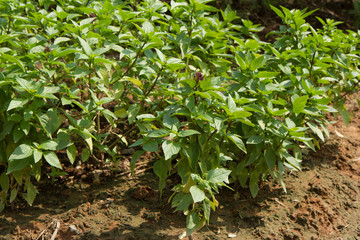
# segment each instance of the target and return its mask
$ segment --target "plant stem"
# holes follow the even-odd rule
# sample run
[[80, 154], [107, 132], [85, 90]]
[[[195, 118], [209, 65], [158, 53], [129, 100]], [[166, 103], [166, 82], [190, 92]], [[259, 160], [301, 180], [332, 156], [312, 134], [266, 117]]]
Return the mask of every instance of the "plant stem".
[[10, 32], [11, 22], [11, 18], [9, 15], [8, 21], [8, 25], [7, 34], [11, 33]]
[[154, 88], [158, 80], [161, 75], [162, 71], [164, 67], [162, 65], [162, 69], [161, 67], [160, 71], [157, 76], [152, 85], [149, 89], [144, 96], [143, 102], [145, 99], [148, 95]]
[[336, 98], [335, 98], [333, 102], [337, 102], [338, 100], [342, 99], [348, 95], [350, 93], [356, 88], [359, 86], [360, 82], [360, 81], [359, 81], [355, 83], [351, 89], [340, 96], [339, 96]]
[[89, 87], [91, 90], [91, 73], [92, 73], [91, 69], [92, 65], [92, 61], [90, 59], [89, 66], [90, 72], [88, 76], [88, 81]]
[[[227, 128], [225, 132], [225, 134], [227, 134], [233, 122], [233, 120], [230, 120], [230, 121]], [[220, 150], [221, 152], [222, 145], [224, 140], [224, 136], [223, 136], [219, 145]]]
[[[127, 135], [137, 128], [137, 126], [135, 125], [133, 126], [126, 132], [121, 136], [127, 137]], [[119, 139], [115, 140], [110, 146], [109, 144], [109, 149], [110, 149], [116, 145], [120, 140], [121, 139]]]
[[309, 78], [311, 78], [312, 74], [312, 70], [314, 65], [315, 57], [315, 56], [317, 52], [317, 50], [315, 50], [312, 57], [311, 64], [309, 72]]
[[[130, 70], [135, 64], [140, 55], [142, 51], [142, 50], [147, 42], [148, 41], [144, 41], [144, 42], [141, 47], [138, 51], [134, 60], [131, 64], [125, 71], [118, 80], [114, 81], [113, 83], [117, 82], [117, 81], [122, 79]], [[125, 96], [126, 90], [125, 88], [120, 98], [121, 99]]]
[[122, 75], [119, 79], [122, 79], [129, 71], [135, 64], [140, 55], [142, 51], [142, 50], [147, 42], [148, 41], [144, 41], [144, 42], [141, 47], [137, 53], [135, 58], [134, 60], [131, 64]]
[[99, 131], [101, 131], [100, 120], [100, 111], [98, 111], [97, 114], [97, 130], [98, 134], [102, 133]]
[[215, 129], [209, 137], [207, 141], [208, 143], [210, 140], [217, 131], [217, 129]]

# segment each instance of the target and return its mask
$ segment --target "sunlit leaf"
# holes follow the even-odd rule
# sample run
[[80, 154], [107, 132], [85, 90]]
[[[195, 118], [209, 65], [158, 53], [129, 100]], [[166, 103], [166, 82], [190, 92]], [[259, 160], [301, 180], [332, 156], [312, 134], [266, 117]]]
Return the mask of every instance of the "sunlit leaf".
[[162, 149], [164, 153], [165, 156], [165, 160], [167, 160], [171, 158], [173, 156], [179, 153], [180, 149], [181, 149], [180, 144], [176, 142], [168, 140], [165, 140], [162, 145]]

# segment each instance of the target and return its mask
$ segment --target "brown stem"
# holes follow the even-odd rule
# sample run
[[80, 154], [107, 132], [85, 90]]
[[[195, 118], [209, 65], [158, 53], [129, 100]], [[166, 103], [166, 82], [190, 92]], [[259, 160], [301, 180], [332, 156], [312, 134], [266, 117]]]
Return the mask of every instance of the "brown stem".
[[217, 129], [215, 129], [209, 137], [207, 141], [208, 143], [210, 140], [217, 131]]
[[100, 117], [100, 111], [98, 111], [97, 114], [97, 131], [99, 135], [101, 132]]
[[309, 78], [311, 78], [312, 74], [312, 70], [314, 65], [315, 57], [315, 56], [317, 52], [317, 50], [315, 50], [312, 57], [311, 64], [309, 72], [311, 72], [309, 74]]
[[[133, 127], [128, 130], [128, 131], [123, 134], [124, 137], [128, 137], [126, 136], [129, 135], [133, 130], [137, 128], [137, 127], [135, 124]], [[116, 145], [114, 144], [116, 144], [121, 140], [119, 139], [116, 140], [110, 145], [109, 146], [110, 149]]]
[[342, 99], [352, 92], [353, 90], [359, 86], [360, 82], [359, 80], [351, 89], [340, 96], [339, 96], [333, 100], [335, 101], [333, 102], [336, 102], [340, 99]]
[[155, 80], [154, 81], [154, 82], [150, 88], [146, 93], [144, 96], [144, 101], [145, 99], [148, 95], [154, 88], [158, 80], [161, 75], [161, 73], [164, 67], [162, 65], [162, 69], [161, 67], [160, 71], [157, 76]]
[[133, 62], [132, 63], [126, 70], [119, 79], [122, 79], [129, 71], [135, 64], [140, 55], [141, 52], [147, 42], [148, 41], [144, 41], [143, 45], [141, 47], [137, 53], [137, 54]]

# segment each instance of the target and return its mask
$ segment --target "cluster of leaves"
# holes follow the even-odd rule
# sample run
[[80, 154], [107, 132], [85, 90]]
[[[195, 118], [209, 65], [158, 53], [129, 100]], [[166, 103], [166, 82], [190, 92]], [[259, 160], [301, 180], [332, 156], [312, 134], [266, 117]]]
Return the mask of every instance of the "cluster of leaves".
[[[137, 129], [140, 134], [139, 139], [129, 146], [136, 149], [131, 162], [131, 169], [144, 152], [160, 153], [152, 169], [159, 178], [160, 191], [164, 188], [168, 177], [175, 173], [181, 177], [181, 183], [173, 188], [172, 207], [187, 214], [187, 235], [209, 222], [211, 209], [215, 210], [219, 203], [215, 196], [221, 186], [237, 181], [244, 187], [249, 187], [253, 197], [257, 195], [260, 181], [271, 177], [278, 180], [286, 192], [282, 178], [286, 168], [299, 171], [301, 160], [301, 147], [315, 148], [327, 133], [325, 112], [341, 113], [347, 124], [351, 118], [343, 103], [345, 95], [358, 89], [359, 77], [359, 33], [349, 31], [345, 33], [336, 29], [337, 22], [319, 19], [324, 29], [315, 30], [303, 19], [312, 12], [272, 8], [282, 19], [284, 24], [278, 31], [270, 33], [279, 36], [273, 44], [262, 41], [255, 34], [263, 29], [247, 20], [241, 20], [229, 7], [221, 11], [208, 5], [209, 0], [171, 1], [167, 3], [156, 0], [145, 0], [139, 3], [124, 3], [116, 0], [98, 1], [59, 1], [56, 6], [50, 1], [28, 1], [0, 0], [0, 147], [6, 150], [0, 153], [0, 211], [20, 193], [31, 206], [38, 191], [32, 182], [41, 178], [43, 165], [52, 166], [52, 176], [60, 175], [63, 164], [73, 164], [77, 157], [83, 161], [105, 154], [112, 162], [121, 159], [116, 148], [127, 145], [127, 134], [120, 135], [119, 127], [126, 125], [132, 130]], [[68, 163], [59, 160], [59, 155], [68, 157]]]

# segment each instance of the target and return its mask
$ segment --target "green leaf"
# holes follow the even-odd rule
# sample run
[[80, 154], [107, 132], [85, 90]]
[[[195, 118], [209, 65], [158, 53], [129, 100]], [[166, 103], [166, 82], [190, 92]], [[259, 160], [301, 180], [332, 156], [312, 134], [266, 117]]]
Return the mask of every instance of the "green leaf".
[[56, 38], [53, 44], [56, 45], [57, 45], [62, 42], [65, 42], [71, 40], [70, 38], [64, 37], [60, 37]]
[[293, 104], [293, 112], [296, 114], [298, 114], [303, 111], [306, 105], [308, 98], [307, 94], [306, 96], [299, 97], [294, 99]]
[[186, 230], [187, 236], [190, 236], [197, 228], [200, 222], [200, 218], [198, 214], [192, 210], [187, 216], [186, 223]]
[[259, 179], [259, 173], [257, 172], [253, 172], [250, 176], [250, 181], [249, 186], [252, 197], [255, 198], [257, 196], [259, 189], [258, 183]]
[[49, 138], [52, 138], [52, 136], [57, 129], [59, 128], [62, 123], [62, 118], [59, 113], [58, 110], [54, 109], [49, 109], [46, 114], [42, 113], [41, 113], [37, 115], [40, 123], [47, 133]]
[[204, 202], [203, 200], [203, 208], [204, 216], [208, 223], [209, 223], [210, 217], [211, 208], [210, 201], [207, 199], [206, 198]]
[[168, 130], [162, 129], [157, 129], [159, 130], [155, 130], [151, 132], [147, 135], [147, 137], [154, 138], [159, 138], [163, 137], [168, 136], [170, 132]]
[[10, 156], [9, 159], [9, 161], [14, 160], [24, 159], [29, 157], [33, 155], [33, 148], [30, 146], [26, 144], [21, 144], [16, 148]]
[[336, 107], [338, 111], [339, 111], [346, 126], [348, 126], [350, 122], [350, 115], [348, 111], [344, 105], [337, 104]]
[[244, 118], [248, 117], [252, 115], [253, 114], [247, 111], [242, 110], [238, 110], [233, 112], [232, 112], [230, 116], [230, 119], [233, 120], [237, 119]]
[[9, 105], [7, 111], [21, 107], [22, 107], [29, 102], [29, 99], [26, 99], [18, 98], [13, 100], [12, 100]]
[[66, 153], [71, 164], [74, 164], [76, 157], [76, 147], [73, 143], [73, 145], [70, 145], [68, 148], [67, 146]]
[[0, 176], [0, 184], [2, 191], [6, 192], [8, 191], [10, 186], [9, 183], [9, 176], [7, 176], [7, 175], [4, 171]]
[[130, 106], [128, 110], [128, 117], [129, 123], [133, 123], [135, 120], [137, 115], [140, 110], [141, 106], [138, 104], [134, 104]]
[[158, 56], [162, 63], [165, 63], [166, 61], [166, 57], [165, 56], [159, 49], [155, 48], [155, 50]]
[[228, 133], [227, 135], [228, 139], [229, 139], [241, 150], [245, 153], [247, 153], [246, 147], [245, 146], [243, 142], [238, 135]]
[[136, 118], [136, 119], [146, 121], [152, 121], [156, 119], [156, 117], [154, 115], [150, 114], [140, 114], [142, 115], [138, 115]]
[[136, 162], [141, 156], [144, 152], [145, 151], [139, 150], [137, 151], [133, 154], [130, 164], [131, 172], [132, 175], [134, 175], [135, 164]]
[[54, 55], [58, 58], [64, 57], [70, 54], [79, 52], [79, 50], [73, 49], [66, 49], [63, 51], [61, 51], [57, 53], [54, 53]]
[[254, 135], [252, 136], [248, 139], [246, 143], [249, 144], [260, 144], [263, 140], [264, 139], [260, 136], [258, 135]]
[[0, 57], [10, 62], [12, 62], [19, 66], [22, 70], [23, 71], [25, 72], [25, 70], [23, 62], [21, 61], [17, 58], [13, 56], [6, 54], [2, 54]]
[[[110, 67], [113, 66], [117, 63], [113, 61], [113, 60], [105, 58], [99, 57], [95, 57], [94, 59], [94, 63], [98, 65], [100, 63], [104, 64], [104, 65], [108, 70], [112, 68]], [[94, 53], [95, 55], [95, 52]]]
[[256, 77], [260, 79], [271, 79], [275, 77], [280, 73], [276, 72], [271, 72], [265, 71], [261, 71], [259, 72], [253, 76]]
[[143, 145], [145, 141], [143, 140], [145, 139], [140, 139], [138, 140], [129, 146], [130, 148], [142, 145], [142, 143]]
[[279, 9], [270, 4], [269, 3], [270, 8], [281, 18], [283, 19], [285, 17], [282, 11]]
[[[29, 165], [29, 159], [17, 159], [15, 160], [9, 161], [8, 167], [7, 170], [7, 174], [17, 171], [22, 170]], [[22, 180], [19, 179], [16, 179], [18, 182]], [[21, 172], [21, 176], [22, 178], [22, 174]]]
[[247, 67], [245, 61], [237, 54], [235, 54], [235, 59], [237, 63], [240, 67], [242, 70], [246, 70]]
[[[166, 184], [166, 179], [168, 175], [169, 168], [168, 166], [168, 162], [167, 162], [163, 160], [159, 160], [155, 162], [153, 168], [154, 173], [159, 177], [159, 186], [160, 194], [162, 194], [162, 191]], [[191, 195], [190, 198], [191, 200]]]
[[306, 123], [310, 128], [323, 142], [325, 141], [323, 133], [315, 124], [311, 122], [308, 122]]
[[269, 167], [270, 170], [274, 170], [275, 168], [276, 161], [276, 157], [275, 152], [271, 149], [265, 149], [264, 156], [265, 159], [268, 167]]
[[48, 140], [44, 142], [39, 145], [39, 148], [43, 150], [50, 150], [54, 151], [57, 150], [58, 142], [57, 142], [53, 140]]
[[122, 80], [121, 81], [121, 82], [126, 81], [132, 82], [134, 84], [138, 86], [142, 89], [143, 89], [143, 85], [141, 81], [135, 78], [130, 77], [126, 77]]
[[186, 66], [180, 59], [176, 58], [169, 58], [167, 61], [166, 65], [174, 71], [175, 71], [182, 68]]
[[59, 160], [57, 156], [54, 152], [50, 151], [47, 151], [43, 152], [44, 157], [47, 162], [52, 166], [57, 168], [62, 169], [62, 167]]
[[24, 79], [19, 77], [17, 77], [16, 80], [23, 89], [31, 93], [36, 91], [37, 89], [33, 83], [29, 80]]
[[[253, 39], [249, 39], [251, 40], [247, 40], [245, 44], [245, 45], [249, 50], [254, 51], [258, 49], [260, 45], [259, 45], [258, 41], [257, 41]], [[253, 61], [252, 64], [250, 65], [253, 65]], [[255, 67], [254, 71], [256, 69]], [[262, 57], [263, 59], [263, 56]]]
[[168, 113], [165, 113], [164, 116], [163, 121], [163, 125], [168, 128], [173, 130], [177, 131], [179, 124], [179, 120], [175, 117]]
[[13, 188], [11, 191], [9, 201], [11, 204], [15, 199], [16, 197], [18, 192], [17, 188]]
[[164, 153], [165, 157], [165, 160], [167, 160], [171, 158], [173, 156], [179, 153], [179, 152], [181, 148], [180, 144], [176, 142], [168, 140], [165, 140], [162, 144], [162, 149]]
[[90, 157], [90, 153], [89, 149], [85, 148], [83, 148], [81, 154], [81, 160], [82, 162], [86, 162], [89, 158]]
[[252, 61], [251, 64], [250, 70], [254, 71], [261, 67], [264, 63], [265, 65], [266, 59], [265, 61], [264, 55], [261, 55], [261, 56]]
[[143, 31], [147, 34], [154, 32], [154, 27], [151, 22], [147, 21], [145, 21], [142, 26]]
[[188, 211], [189, 206], [193, 203], [193, 200], [191, 194], [186, 193], [186, 194], [179, 192], [174, 197], [172, 201], [172, 207], [176, 208], [177, 211]]
[[87, 56], [91, 56], [93, 52], [90, 46], [85, 40], [78, 36], [78, 39], [84, 51]]
[[[24, 169], [20, 169], [22, 170], [13, 171], [12, 174], [14, 177], [16, 181], [19, 185], [22, 185], [23, 183], [23, 178], [25, 171]], [[9, 173], [8, 171], [7, 174]], [[9, 167], [8, 168], [9, 170]]]
[[200, 189], [195, 185], [191, 187], [190, 188], [190, 192], [194, 202], [195, 203], [203, 201], [205, 199], [205, 195], [204, 191]]
[[30, 127], [30, 123], [23, 120], [20, 125], [21, 126], [21, 130], [23, 131], [25, 135], [28, 135], [30, 131], [31, 125]]
[[26, 183], [26, 187], [27, 191], [26, 194], [23, 195], [24, 199], [27, 201], [30, 206], [32, 206], [33, 203], [38, 192], [33, 184], [29, 181]]
[[236, 104], [234, 100], [231, 95], [229, 95], [227, 101], [227, 106], [229, 110], [231, 113], [236, 110]]
[[33, 151], [34, 162], [36, 163], [40, 161], [43, 155], [42, 151], [41, 151], [38, 149], [34, 148]]
[[163, 160], [159, 160], [155, 162], [153, 168], [154, 173], [161, 179], [166, 178], [167, 176], [167, 171], [168, 173], [166, 162]]
[[143, 145], [143, 150], [150, 152], [157, 152], [158, 150], [158, 144], [155, 140], [151, 140], [149, 141]]
[[185, 131], [180, 131], [178, 136], [181, 137], [185, 137], [197, 134], [201, 134], [201, 133], [195, 130], [183, 130]]
[[215, 183], [216, 184], [226, 182], [224, 183], [228, 183], [228, 176], [230, 175], [231, 171], [223, 168], [218, 168], [210, 170], [207, 174], [206, 180], [211, 183]]
[[301, 160], [299, 159], [297, 159], [293, 157], [290, 155], [289, 155], [285, 158], [286, 160], [291, 166], [295, 168], [294, 170], [299, 170], [300, 172], [301, 168]]
[[88, 129], [82, 129], [84, 130], [80, 131], [79, 135], [84, 139], [88, 146], [90, 151], [91, 154], [93, 150], [93, 138], [94, 138], [92, 134], [90, 133]]
[[236, 174], [239, 180], [240, 185], [244, 188], [245, 186], [246, 188], [246, 184], [249, 177], [249, 175], [248, 171], [246, 167], [246, 161], [242, 160], [238, 165], [236, 169]]

